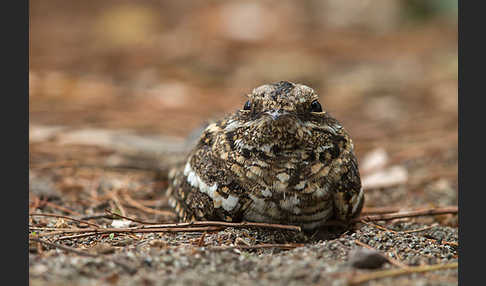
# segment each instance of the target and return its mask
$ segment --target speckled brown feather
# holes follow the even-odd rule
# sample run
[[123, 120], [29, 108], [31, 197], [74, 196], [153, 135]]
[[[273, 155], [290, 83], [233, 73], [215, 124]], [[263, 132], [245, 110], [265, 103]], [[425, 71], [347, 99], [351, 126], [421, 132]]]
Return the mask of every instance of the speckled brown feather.
[[199, 220], [252, 221], [301, 225], [305, 229], [313, 229], [323, 225], [329, 219], [336, 219], [346, 222], [360, 213], [364, 201], [357, 161], [353, 153], [353, 143], [338, 121], [320, 109], [316, 110], [318, 95], [308, 86], [283, 81], [278, 83], [261, 86], [253, 90], [244, 109], [210, 125], [203, 132], [196, 146], [189, 154], [186, 163], [173, 169], [169, 174], [170, 184], [168, 191], [169, 202], [183, 221]]

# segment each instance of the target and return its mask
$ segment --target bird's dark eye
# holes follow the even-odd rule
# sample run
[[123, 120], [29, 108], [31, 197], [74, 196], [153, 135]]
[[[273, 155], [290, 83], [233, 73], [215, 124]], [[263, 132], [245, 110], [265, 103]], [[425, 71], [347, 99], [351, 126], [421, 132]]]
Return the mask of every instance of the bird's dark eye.
[[251, 103], [248, 99], [244, 105], [243, 110], [250, 110], [251, 108]]
[[311, 112], [322, 112], [322, 108], [320, 103], [316, 100], [314, 100], [311, 104]]

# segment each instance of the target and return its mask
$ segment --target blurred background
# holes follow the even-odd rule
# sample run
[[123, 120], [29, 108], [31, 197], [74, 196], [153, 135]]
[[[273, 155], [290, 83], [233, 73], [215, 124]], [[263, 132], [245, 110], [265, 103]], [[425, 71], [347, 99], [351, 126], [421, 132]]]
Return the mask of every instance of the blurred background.
[[[457, 191], [457, 139], [458, 123], [457, 104], [458, 56], [457, 1], [407, 0], [342, 1], [338, 0], [274, 1], [94, 1], [30, 0], [30, 90], [29, 109], [31, 125], [61, 125], [76, 128], [97, 128], [132, 131], [143, 135], [158, 134], [184, 137], [209, 119], [217, 118], [241, 107], [245, 101], [245, 95], [258, 85], [284, 80], [306, 84], [315, 89], [320, 96], [323, 107], [336, 117], [350, 133], [364, 170], [386, 154], [388, 164], [398, 163], [410, 172], [420, 170], [417, 160], [421, 160], [429, 178], [446, 178], [447, 188]], [[448, 203], [458, 201], [455, 195]]]

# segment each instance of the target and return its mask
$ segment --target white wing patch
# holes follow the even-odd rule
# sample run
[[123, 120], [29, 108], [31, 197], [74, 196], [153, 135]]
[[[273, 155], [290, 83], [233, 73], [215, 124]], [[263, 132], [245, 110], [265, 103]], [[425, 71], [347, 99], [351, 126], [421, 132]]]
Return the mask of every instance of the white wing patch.
[[226, 126], [225, 129], [226, 132], [231, 132], [241, 127], [242, 126], [240, 122], [239, 121], [231, 120], [230, 120]]
[[237, 196], [230, 195], [225, 199], [217, 192], [218, 186], [217, 182], [212, 185], [206, 184], [192, 168], [188, 160], [185, 166], [184, 170], [184, 174], [187, 178], [187, 182], [193, 187], [198, 189], [201, 192], [206, 194], [213, 200], [213, 204], [215, 208], [223, 207], [227, 211], [231, 211], [237, 206], [239, 199]]

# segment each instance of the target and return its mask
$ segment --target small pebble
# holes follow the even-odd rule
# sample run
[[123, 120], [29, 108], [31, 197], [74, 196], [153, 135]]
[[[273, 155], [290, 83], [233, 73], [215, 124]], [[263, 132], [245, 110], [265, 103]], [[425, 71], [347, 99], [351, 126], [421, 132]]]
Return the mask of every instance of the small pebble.
[[387, 260], [382, 254], [377, 251], [371, 249], [363, 248], [356, 248], [351, 250], [349, 256], [349, 261], [352, 266], [356, 268], [365, 269], [376, 269], [381, 267]]

